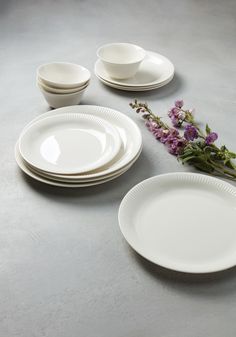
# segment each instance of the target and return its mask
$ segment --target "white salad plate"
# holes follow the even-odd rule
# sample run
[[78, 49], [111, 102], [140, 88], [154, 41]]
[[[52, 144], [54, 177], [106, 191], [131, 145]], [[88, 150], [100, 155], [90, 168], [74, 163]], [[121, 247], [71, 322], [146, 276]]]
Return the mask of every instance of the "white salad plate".
[[73, 175], [74, 179], [78, 179], [82, 182], [87, 182], [99, 178], [104, 179], [108, 176], [118, 173], [124, 168], [125, 168], [131, 163], [133, 164], [138, 158], [142, 149], [142, 138], [140, 130], [134, 121], [123, 113], [109, 108], [90, 105], [82, 105], [78, 106], [70, 106], [52, 110], [40, 115], [34, 119], [23, 129], [22, 133], [26, 132], [29, 127], [36, 122], [52, 116], [58, 116], [62, 114], [83, 114], [95, 116], [103, 119], [115, 127], [120, 135], [121, 143], [120, 151], [114, 159], [100, 170], [98, 170], [84, 174], [78, 175]]
[[101, 60], [97, 60], [95, 64], [95, 74], [99, 79], [103, 79], [105, 84], [109, 85], [109, 83], [118, 86], [120, 89], [128, 87], [133, 88], [137, 88], [139, 87], [143, 89], [153, 88], [154, 87], [160, 85], [169, 81], [173, 78], [174, 74], [174, 67], [172, 63], [165, 57], [161, 55], [154, 52], [148, 51], [146, 57], [140, 66], [135, 76], [128, 79], [120, 80], [110, 77], [105, 68]]
[[76, 174], [88, 172], [102, 167], [113, 159], [119, 152], [121, 145], [121, 140], [117, 129], [105, 120], [92, 115], [78, 114], [61, 114], [48, 117], [35, 122], [22, 133], [19, 139], [19, 148], [21, 155], [25, 161], [35, 168], [44, 171], [59, 174]]
[[182, 272], [197, 273], [204, 273], [220, 271], [236, 265], [236, 188], [230, 184], [216, 178], [201, 174], [191, 173], [171, 173], [153, 177], [140, 183], [130, 190], [121, 202], [119, 213], [119, 222], [120, 228], [126, 240], [134, 250], [147, 259], [163, 267]]
[[35, 172], [30, 169], [27, 166], [21, 156], [19, 149], [18, 142], [15, 147], [15, 158], [17, 163], [20, 168], [25, 174], [38, 181], [49, 185], [60, 187], [73, 188], [77, 188], [88, 187], [102, 184], [110, 181], [116, 178], [117, 178], [126, 172], [132, 165], [128, 166], [119, 172], [115, 175], [111, 177], [101, 179], [96, 181], [86, 182], [65, 182], [53, 180], [39, 175]]
[[[27, 164], [21, 156], [21, 162], [23, 161], [25, 167], [31, 171], [31, 173], [32, 173], [40, 177], [42, 177], [53, 181], [69, 183], [90, 183], [95, 182], [102, 181], [106, 179], [114, 177], [115, 178], [124, 172], [132, 166], [136, 161], [140, 154], [139, 152], [138, 154], [130, 163], [119, 170], [115, 172], [106, 175], [106, 176], [91, 178], [84, 179], [79, 175], [58, 175], [38, 170]], [[16, 144], [17, 149], [16, 149], [19, 153], [19, 144]]]

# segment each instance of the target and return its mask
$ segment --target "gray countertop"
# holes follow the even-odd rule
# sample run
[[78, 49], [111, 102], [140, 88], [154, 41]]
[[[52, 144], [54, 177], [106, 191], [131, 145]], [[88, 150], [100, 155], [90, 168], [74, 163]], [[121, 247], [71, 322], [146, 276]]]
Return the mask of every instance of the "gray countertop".
[[[197, 119], [204, 123], [208, 121], [213, 129], [219, 132], [220, 141], [235, 150], [236, 104], [235, 92], [236, 86], [236, 0], [183, 0], [179, 1], [146, 0], [107, 1], [103, 0], [37, 1], [2, 1], [0, 3], [0, 78], [1, 84], [0, 101], [1, 105], [0, 142], [1, 159], [0, 254], [0, 337], [145, 337], [236, 337], [236, 270], [232, 269], [219, 274], [196, 276], [180, 274], [162, 269], [141, 258], [131, 250], [119, 231], [117, 213], [121, 199], [133, 186], [144, 179], [160, 173], [189, 170], [193, 169], [181, 165], [148, 133], [138, 115], [131, 111], [128, 104], [134, 97], [148, 101], [153, 110], [164, 114], [177, 98], [184, 98], [187, 107], [195, 107]], [[96, 57], [96, 49], [102, 44], [116, 41], [125, 41], [135, 43], [149, 50], [157, 51], [171, 59], [176, 68], [176, 76], [170, 84], [156, 91], [135, 94], [108, 88], [99, 82], [94, 75], [82, 103], [106, 106], [117, 109], [130, 116], [141, 128], [144, 143], [142, 155], [135, 165], [125, 174], [112, 182], [96, 187], [72, 190], [47, 186], [32, 180], [23, 175], [16, 165], [14, 158], [14, 145], [21, 130], [30, 120], [49, 109], [35, 85], [35, 71], [38, 65], [52, 61], [68, 61], [82, 64], [92, 71]]]

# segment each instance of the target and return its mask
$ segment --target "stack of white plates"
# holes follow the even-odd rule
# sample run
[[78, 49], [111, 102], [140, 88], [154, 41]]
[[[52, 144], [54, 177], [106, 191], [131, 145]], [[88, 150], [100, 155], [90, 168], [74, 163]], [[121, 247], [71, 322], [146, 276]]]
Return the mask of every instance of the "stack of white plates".
[[118, 89], [128, 91], [147, 91], [159, 88], [169, 83], [173, 79], [174, 75], [174, 67], [170, 60], [163, 56], [154, 52], [147, 51], [147, 56], [141, 64], [138, 71], [134, 77], [126, 79], [121, 80], [112, 78], [107, 72], [101, 60], [97, 60], [95, 64], [95, 74], [99, 79], [102, 82], [106, 85]]
[[142, 144], [142, 140], [140, 131], [136, 124], [127, 116], [115, 110], [103, 107], [81, 105], [83, 106], [72, 106], [50, 111], [38, 117], [32, 121], [23, 129], [15, 148], [15, 157], [18, 165], [26, 174], [39, 181], [52, 185], [66, 187], [83, 187], [101, 184], [116, 178], [128, 170], [138, 158], [141, 152]]

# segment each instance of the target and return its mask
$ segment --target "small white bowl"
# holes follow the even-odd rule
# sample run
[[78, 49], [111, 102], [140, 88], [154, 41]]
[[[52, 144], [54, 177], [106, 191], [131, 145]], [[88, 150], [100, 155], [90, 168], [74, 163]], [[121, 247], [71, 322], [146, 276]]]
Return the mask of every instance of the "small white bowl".
[[136, 45], [127, 43], [114, 43], [110, 44], [107, 44], [101, 47], [97, 51], [97, 55], [103, 63], [106, 70], [111, 77], [118, 79], [126, 79], [134, 76], [138, 70], [141, 63], [144, 60], [146, 53], [144, 49]]
[[40, 80], [46, 85], [56, 88], [69, 89], [75, 88], [84, 85], [90, 79], [91, 75], [88, 69], [80, 65], [70, 63], [60, 62], [52, 63], [41, 65], [37, 70], [37, 75]]
[[89, 81], [87, 82], [83, 85], [79, 87], [71, 89], [60, 89], [48, 86], [45, 84], [38, 78], [37, 81], [37, 85], [41, 88], [50, 93], [61, 94], [67, 94], [74, 93], [80, 91], [84, 89], [89, 85]]
[[81, 100], [86, 89], [81, 90], [75, 93], [67, 94], [56, 94], [48, 92], [41, 88], [40, 89], [40, 90], [50, 107], [57, 108], [63, 107], [66, 106], [75, 105], [79, 104]]

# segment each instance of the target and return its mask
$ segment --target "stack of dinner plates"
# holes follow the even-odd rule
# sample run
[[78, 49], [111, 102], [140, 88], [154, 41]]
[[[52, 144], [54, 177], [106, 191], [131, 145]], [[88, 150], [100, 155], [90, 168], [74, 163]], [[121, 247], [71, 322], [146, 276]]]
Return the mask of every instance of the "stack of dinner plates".
[[39, 181], [52, 185], [66, 187], [83, 187], [101, 184], [116, 178], [128, 170], [138, 158], [141, 152], [142, 146], [142, 139], [140, 131], [136, 124], [128, 117], [122, 113], [112, 109], [98, 106], [81, 105], [65, 107], [50, 111], [36, 118], [25, 127], [20, 135], [15, 148], [15, 157], [18, 165], [29, 176]]
[[173, 79], [174, 75], [174, 67], [171, 61], [165, 57], [155, 52], [147, 51], [146, 56], [139, 68], [137, 72], [133, 77], [126, 79], [115, 79], [110, 76], [106, 70], [102, 61], [103, 60], [98, 59], [95, 64], [95, 74], [99, 79], [103, 83], [108, 86], [118, 89], [128, 91], [147, 91], [159, 88], [169, 83]]

